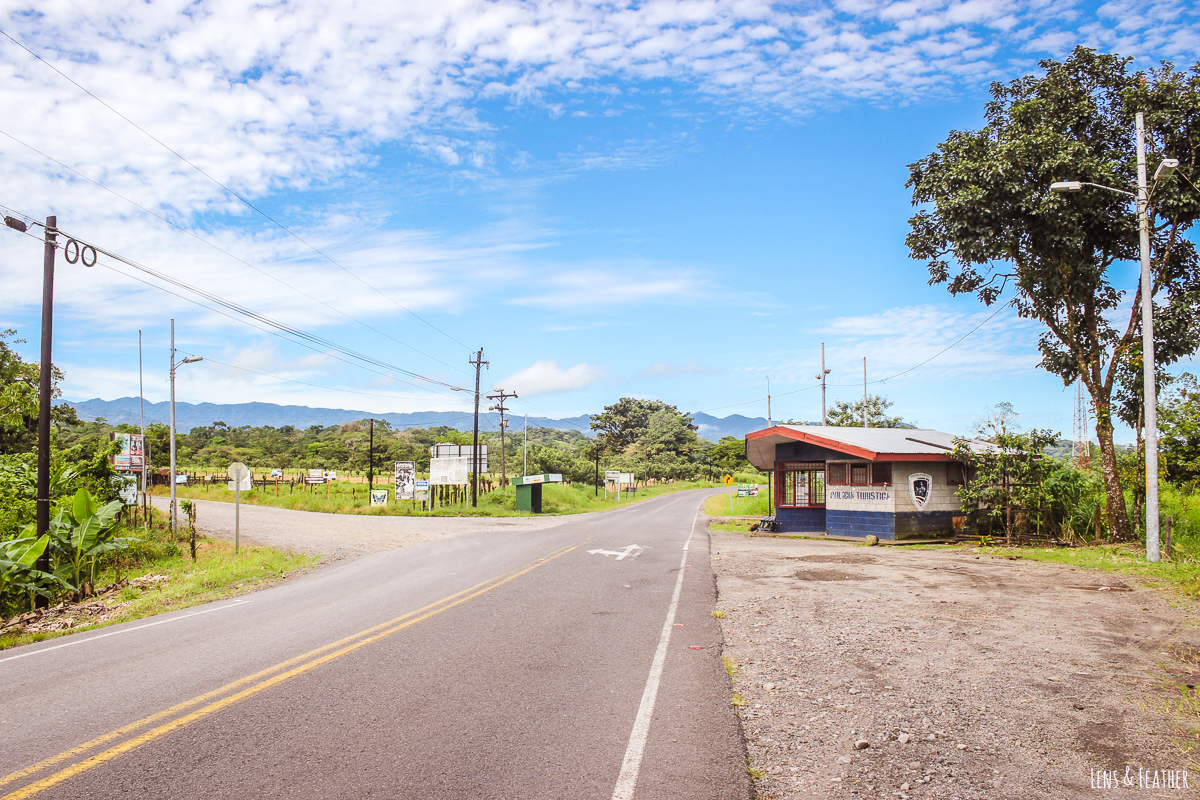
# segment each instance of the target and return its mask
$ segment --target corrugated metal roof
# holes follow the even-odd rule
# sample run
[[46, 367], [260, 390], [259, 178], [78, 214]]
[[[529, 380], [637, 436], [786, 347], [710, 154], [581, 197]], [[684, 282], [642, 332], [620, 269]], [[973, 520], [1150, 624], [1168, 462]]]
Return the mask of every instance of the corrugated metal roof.
[[831, 441], [839, 442], [879, 453], [910, 454], [944, 454], [954, 448], [955, 435], [931, 429], [891, 428], [866, 428], [823, 426], [777, 425]]
[[[858, 458], [893, 460], [908, 460], [947, 461], [954, 446], [955, 435], [930, 429], [894, 428], [868, 428], [788, 425], [780, 424], [771, 428], [746, 434], [746, 455], [751, 464], [761, 469], [772, 469], [775, 459], [775, 446], [790, 441], [804, 441]], [[994, 448], [992, 444], [979, 440], [969, 440], [972, 449], [978, 451]]]

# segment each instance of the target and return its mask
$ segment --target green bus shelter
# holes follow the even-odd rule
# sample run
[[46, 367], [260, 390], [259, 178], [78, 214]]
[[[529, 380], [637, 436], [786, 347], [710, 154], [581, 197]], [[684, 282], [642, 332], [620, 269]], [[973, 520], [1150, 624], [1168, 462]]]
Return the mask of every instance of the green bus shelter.
[[512, 480], [516, 491], [516, 510], [532, 513], [542, 513], [542, 486], [547, 483], [563, 483], [562, 474], [540, 474], [516, 477]]

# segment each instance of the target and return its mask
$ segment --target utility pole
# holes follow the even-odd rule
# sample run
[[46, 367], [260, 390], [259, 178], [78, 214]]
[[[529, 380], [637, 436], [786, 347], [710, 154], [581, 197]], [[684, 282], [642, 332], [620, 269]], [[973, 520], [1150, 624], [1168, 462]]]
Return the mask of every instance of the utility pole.
[[826, 425], [826, 377], [832, 370], [825, 368], [825, 346], [822, 341], [821, 348], [821, 369], [819, 373], [816, 377], [820, 382], [821, 388], [821, 415], [822, 425]]
[[169, 457], [170, 503], [170, 528], [173, 537], [176, 532], [177, 521], [176, 504], [177, 499], [176, 470], [176, 429], [175, 406], [175, 322], [173, 317], [170, 322], [170, 405], [169, 409], [170, 425]]
[[506, 484], [505, 439], [505, 431], [509, 422], [505, 417], [505, 400], [511, 398], [517, 398], [517, 392], [507, 393], [502, 389], [496, 389], [494, 394], [490, 394], [487, 396], [489, 400], [498, 400], [497, 405], [491, 406], [491, 410], [495, 410], [499, 412], [501, 419], [500, 423], [501, 441], [502, 489]]
[[768, 427], [772, 427], [771, 400], [769, 376], [766, 376], [767, 390], [767, 415]]
[[867, 428], [867, 382], [866, 359], [864, 355], [863, 360], [863, 427]]
[[[52, 384], [52, 337], [53, 291], [57, 232], [56, 216], [48, 216], [45, 223], [41, 357], [39, 368], [39, 401], [37, 461], [38, 467], [36, 505], [36, 536], [48, 535], [50, 524], [50, 443]], [[51, 570], [49, 548], [37, 560], [37, 569], [48, 574]], [[38, 608], [48, 608], [48, 600], [38, 594], [35, 603]]]
[[142, 330], [139, 330], [139, 391], [140, 413], [140, 431], [142, 438], [142, 454], [143, 464], [141, 477], [143, 501], [147, 506], [144, 522], [145, 530], [149, 528], [149, 522], [148, 499], [144, 498], [148, 491], [147, 480], [147, 473], [149, 458], [149, 449], [145, 437], [144, 406], [144, 388], [142, 342], [143, 338]]
[[523, 476], [528, 474], [527, 464], [528, 442], [528, 414], [524, 414], [524, 441], [523, 464]]
[[476, 355], [468, 362], [475, 367], [476, 373], [474, 403], [473, 441], [472, 462], [471, 501], [473, 507], [477, 507], [478, 474], [480, 465], [479, 452], [479, 416], [480, 394], [480, 374], [482, 366], [486, 365], [490, 366], [489, 362], [483, 361], [483, 348], [481, 347]]
[[203, 357], [195, 356], [186, 358], [179, 362], [175, 361], [175, 321], [171, 318], [170, 333], [170, 488], [170, 528], [173, 536], [177, 529], [177, 492], [176, 469], [176, 433], [175, 380], [176, 370], [179, 365], [202, 361]]
[[1153, 320], [1153, 280], [1151, 269], [1150, 229], [1148, 211], [1149, 197], [1143, 112], [1136, 112], [1136, 130], [1138, 186], [1136, 201], [1138, 215], [1141, 270], [1141, 303], [1143, 354], [1143, 377], [1146, 479], [1146, 535], [1147, 559], [1151, 562], [1160, 562], [1160, 542], [1157, 412], [1154, 329]]
[[370, 426], [369, 443], [368, 481], [368, 500], [370, 500], [370, 493], [373, 487], [373, 479], [374, 451], [373, 447], [374, 435], [374, 418], [369, 421]]

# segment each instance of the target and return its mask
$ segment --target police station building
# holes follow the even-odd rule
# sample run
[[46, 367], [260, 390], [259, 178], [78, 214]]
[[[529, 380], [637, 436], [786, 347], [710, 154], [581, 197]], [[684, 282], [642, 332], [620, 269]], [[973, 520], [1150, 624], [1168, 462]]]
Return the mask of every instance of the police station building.
[[[954, 518], [963, 515], [956, 493], [964, 478], [964, 466], [950, 457], [955, 437], [951, 434], [925, 429], [779, 425], [745, 435], [748, 461], [760, 470], [774, 470], [774, 511], [779, 531], [825, 533], [831, 536], [865, 537], [872, 534], [882, 539], [913, 539], [938, 538], [954, 534]], [[985, 442], [971, 442], [974, 447], [987, 447]]]

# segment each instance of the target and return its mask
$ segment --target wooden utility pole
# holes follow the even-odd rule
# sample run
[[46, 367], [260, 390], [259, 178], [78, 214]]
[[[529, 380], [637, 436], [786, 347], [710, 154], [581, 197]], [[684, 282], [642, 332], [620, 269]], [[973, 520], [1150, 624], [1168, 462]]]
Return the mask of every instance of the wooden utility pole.
[[[57, 233], [56, 216], [47, 216], [45, 224], [42, 321], [39, 373], [39, 409], [37, 429], [37, 451], [36, 534], [39, 538], [48, 534], [50, 526], [50, 444], [52, 401], [52, 347], [53, 289]], [[51, 570], [49, 548], [37, 560], [37, 569], [48, 574]], [[48, 600], [39, 594], [34, 602], [38, 608], [48, 607]]]
[[476, 355], [468, 362], [475, 367], [476, 374], [474, 404], [473, 443], [472, 460], [471, 503], [473, 507], [477, 507], [478, 476], [480, 463], [479, 454], [479, 415], [480, 393], [480, 380], [481, 368], [486, 365], [490, 366], [489, 362], [483, 360], [483, 348], [481, 347]]
[[507, 393], [502, 389], [494, 389], [495, 393], [487, 395], [488, 399], [497, 401], [496, 405], [491, 406], [490, 410], [495, 410], [499, 412], [501, 418], [500, 425], [501, 439], [502, 489], [506, 484], [505, 439], [505, 432], [508, 422], [505, 416], [506, 409], [504, 404], [506, 399], [513, 398], [517, 398], [517, 393]]
[[369, 444], [368, 479], [368, 502], [370, 502], [370, 493], [373, 488], [373, 481], [374, 449], [373, 445], [374, 439], [374, 420], [373, 418], [368, 422], [370, 423]]

